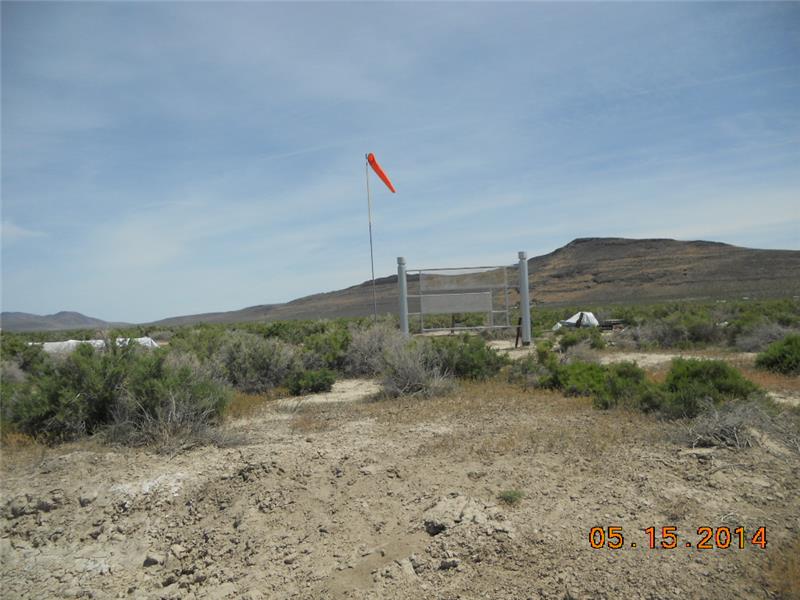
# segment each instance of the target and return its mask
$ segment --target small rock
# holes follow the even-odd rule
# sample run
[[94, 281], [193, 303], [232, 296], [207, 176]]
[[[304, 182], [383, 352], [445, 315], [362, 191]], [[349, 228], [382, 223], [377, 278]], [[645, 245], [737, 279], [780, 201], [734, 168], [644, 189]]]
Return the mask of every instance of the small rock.
[[439, 568], [441, 570], [447, 570], [455, 568], [460, 565], [460, 560], [456, 558], [449, 558], [441, 561]]
[[91, 494], [87, 494], [79, 496], [79, 503], [81, 507], [85, 507], [95, 501], [97, 497], [96, 492]]
[[177, 558], [180, 559], [186, 555], [186, 551], [184, 547], [178, 544], [173, 544], [170, 548], [171, 553]]
[[146, 567], [154, 565], [161, 565], [165, 563], [165, 558], [163, 555], [155, 553], [148, 553], [142, 565]]
[[408, 578], [416, 578], [416, 571], [410, 559], [407, 558], [397, 562], [400, 568], [401, 573]]
[[37, 501], [36, 505], [36, 509], [43, 512], [50, 512], [58, 506], [52, 499], [42, 498]]
[[17, 518], [22, 516], [28, 512], [30, 512], [28, 505], [28, 499], [24, 494], [11, 500], [7, 506], [7, 514], [12, 518]]

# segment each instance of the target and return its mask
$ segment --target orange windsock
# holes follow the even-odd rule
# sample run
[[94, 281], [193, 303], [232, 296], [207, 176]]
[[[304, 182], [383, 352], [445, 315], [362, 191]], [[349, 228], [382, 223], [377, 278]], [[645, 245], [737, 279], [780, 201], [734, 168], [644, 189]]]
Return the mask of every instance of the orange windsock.
[[375, 158], [374, 153], [369, 153], [367, 156], [367, 160], [369, 164], [377, 175], [386, 185], [391, 191], [391, 192], [396, 193], [396, 191], [392, 183]]

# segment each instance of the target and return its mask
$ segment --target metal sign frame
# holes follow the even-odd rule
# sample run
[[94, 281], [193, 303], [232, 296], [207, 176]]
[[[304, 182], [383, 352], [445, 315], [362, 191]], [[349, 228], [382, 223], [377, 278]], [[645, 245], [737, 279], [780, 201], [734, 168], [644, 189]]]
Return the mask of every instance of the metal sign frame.
[[[417, 276], [419, 294], [407, 294], [407, 298], [419, 300], [419, 312], [412, 312], [407, 314], [419, 318], [420, 331], [424, 333], [442, 331], [467, 331], [471, 330], [512, 328], [510, 317], [510, 309], [508, 271], [506, 266], [480, 266], [472, 267], [413, 269], [409, 271]], [[445, 272], [463, 272], [501, 272], [501, 284], [481, 284], [458, 291], [450, 289], [424, 289], [424, 278], [426, 273]], [[489, 323], [478, 326], [458, 326], [425, 328], [425, 315], [442, 314], [455, 314], [464, 312], [486, 313]], [[489, 302], [483, 306], [475, 306], [476, 310], [465, 310], [472, 303], [477, 304], [481, 302], [474, 299], [485, 299], [488, 294]], [[495, 296], [499, 292], [501, 309], [495, 309]], [[453, 297], [448, 311], [447, 295]], [[438, 303], [441, 308], [435, 308]]]
[[[408, 294], [408, 287], [406, 262], [404, 257], [397, 257], [397, 263], [399, 302], [399, 318], [401, 331], [404, 335], [409, 336], [409, 315], [419, 315], [420, 329], [422, 333], [441, 331], [514, 328], [510, 320], [509, 278], [508, 266], [469, 267], [417, 269], [410, 270], [418, 276], [416, 278], [419, 294]], [[502, 271], [502, 284], [479, 284], [468, 287], [460, 287], [425, 290], [424, 285], [424, 274], [444, 271], [484, 272], [488, 273]], [[519, 280], [518, 288], [520, 299], [520, 321], [518, 335], [521, 336], [523, 345], [531, 345], [531, 333], [528, 270], [527, 253], [521, 250], [518, 254], [517, 272]], [[488, 319], [488, 325], [476, 326], [455, 326], [439, 328], [424, 328], [424, 314], [454, 314], [458, 312], [486, 312]], [[420, 312], [409, 313], [408, 298], [418, 300]], [[499, 293], [502, 308], [496, 311], [494, 301]], [[476, 306], [485, 310], [449, 310], [453, 308], [469, 308]], [[496, 324], [495, 314], [505, 315], [500, 324]], [[425, 311], [425, 297], [431, 299], [426, 303], [434, 310]], [[481, 298], [485, 298], [487, 293], [491, 302], [483, 305]], [[448, 295], [454, 296], [449, 308], [447, 300]]]

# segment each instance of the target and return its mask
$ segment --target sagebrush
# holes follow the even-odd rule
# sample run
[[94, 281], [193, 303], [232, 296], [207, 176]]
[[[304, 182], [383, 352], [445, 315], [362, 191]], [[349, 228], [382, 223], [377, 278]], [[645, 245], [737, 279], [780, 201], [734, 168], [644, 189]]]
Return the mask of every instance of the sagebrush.
[[756, 363], [756, 367], [786, 375], [800, 375], [800, 334], [792, 334], [779, 341], [773, 343], [762, 353], [757, 356]]

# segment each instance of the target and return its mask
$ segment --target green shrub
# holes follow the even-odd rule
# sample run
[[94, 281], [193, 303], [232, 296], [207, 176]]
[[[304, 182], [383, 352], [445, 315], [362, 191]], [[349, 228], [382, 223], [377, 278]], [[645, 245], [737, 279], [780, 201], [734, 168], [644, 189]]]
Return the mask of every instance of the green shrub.
[[436, 354], [439, 366], [444, 372], [460, 378], [479, 380], [484, 380], [497, 374], [501, 368], [510, 362], [508, 358], [489, 347], [481, 337], [463, 334], [457, 337], [440, 337], [432, 338], [432, 351]]
[[320, 369], [293, 373], [287, 380], [287, 386], [291, 395], [298, 395], [331, 391], [336, 378], [335, 372], [328, 369]]
[[637, 327], [634, 335], [639, 347], [643, 348], [656, 347], [664, 348], [683, 347], [688, 347], [689, 334], [684, 324], [674, 319], [661, 321], [653, 321], [647, 322]]
[[534, 356], [529, 354], [522, 358], [512, 362], [511, 366], [508, 371], [508, 379], [509, 383], [520, 385], [526, 389], [534, 387], [540, 387], [540, 382], [542, 378], [548, 375], [548, 369], [537, 361]]
[[279, 321], [268, 323], [258, 323], [248, 324], [242, 327], [247, 331], [268, 338], [275, 338], [291, 344], [299, 345], [304, 343], [313, 335], [326, 333], [333, 325], [331, 321], [323, 320], [293, 320], [291, 321]]
[[397, 328], [389, 324], [381, 323], [365, 329], [355, 328], [351, 329], [351, 338], [345, 361], [345, 373], [357, 376], [361, 375], [374, 376], [380, 374], [384, 366], [384, 356], [386, 352], [400, 345], [404, 344], [406, 340]]
[[589, 344], [592, 349], [600, 349], [605, 348], [606, 342], [598, 328], [591, 328], [569, 329], [563, 328], [558, 331], [563, 332], [560, 337], [559, 346], [563, 352], [579, 344], [584, 340], [588, 340]]
[[606, 347], [606, 340], [602, 335], [600, 329], [592, 329], [590, 339], [590, 348], [597, 350], [602, 349]]
[[558, 359], [556, 355], [552, 350], [553, 344], [552, 340], [544, 340], [536, 345], [536, 353], [537, 359], [540, 364], [549, 368], [553, 367], [558, 364]]
[[763, 352], [772, 343], [779, 341], [791, 334], [797, 334], [796, 330], [771, 322], [759, 322], [759, 323], [736, 335], [733, 343], [737, 349], [746, 352]]
[[[427, 314], [423, 317], [425, 329], [439, 329], [446, 330], [455, 327], [482, 327], [486, 325], [486, 313], [454, 313], [450, 314]], [[412, 319], [409, 325], [412, 331], [415, 333], [420, 333], [420, 321], [417, 319]]]
[[384, 365], [382, 373], [382, 380], [384, 392], [390, 396], [410, 396], [431, 397], [448, 392], [453, 386], [452, 379], [442, 371], [438, 356], [432, 349], [429, 339], [417, 339], [405, 342], [386, 351], [384, 357]]
[[43, 351], [41, 345], [29, 345], [27, 340], [22, 336], [5, 332], [0, 333], [0, 357], [2, 361], [13, 362], [17, 364], [22, 370], [28, 373], [36, 373], [43, 369], [47, 360], [47, 356]]
[[723, 329], [716, 325], [715, 321], [710, 318], [695, 318], [689, 319], [685, 324], [688, 340], [691, 344], [700, 346], [717, 343], [721, 342], [724, 338]]
[[646, 381], [644, 371], [634, 364], [628, 362], [605, 366], [593, 363], [579, 362], [560, 364], [550, 361], [544, 368], [546, 373], [538, 376], [538, 385], [542, 387], [562, 390], [565, 395], [573, 395], [592, 396], [594, 405], [598, 408], [607, 409], [621, 404], [636, 406], [649, 385]]
[[693, 302], [672, 302], [659, 304], [618, 307], [611, 311], [612, 318], [623, 318], [632, 326], [628, 332], [641, 348], [685, 348], [724, 344], [733, 345], [747, 351], [762, 350], [766, 344], [777, 339], [775, 334], [785, 334], [790, 330], [800, 328], [800, 303], [796, 300], [785, 300]]
[[[576, 345], [588, 337], [584, 331], [576, 330], [571, 330], [560, 335], [559, 344], [561, 351], [566, 351], [571, 347]], [[560, 333], [565, 330], [562, 329], [558, 331]]]
[[202, 363], [192, 354], [173, 353], [144, 355], [132, 363], [123, 392], [116, 397], [112, 412], [111, 424], [107, 431], [110, 441], [131, 445], [151, 444], [166, 449], [187, 441], [192, 443], [212, 441], [210, 426], [217, 424], [230, 399], [230, 392], [208, 365]]
[[266, 339], [254, 334], [243, 332], [229, 332], [224, 335], [221, 347], [214, 357], [223, 371], [228, 382], [235, 388], [248, 393], [260, 393], [284, 383], [289, 376], [300, 368], [300, 356], [296, 348], [278, 339]]
[[304, 341], [304, 349], [309, 352], [319, 357], [320, 363], [326, 368], [340, 371], [344, 370], [348, 349], [351, 339], [351, 333], [346, 329], [337, 327], [332, 328], [328, 331], [311, 335]]
[[[11, 397], [3, 397], [3, 415], [20, 431], [52, 442], [75, 439], [83, 435], [99, 433], [112, 425], [123, 431], [142, 433], [160, 427], [163, 434], [184, 429], [191, 415], [195, 427], [206, 427], [221, 413], [227, 400], [227, 391], [218, 381], [197, 371], [167, 364], [165, 351], [147, 351], [133, 346], [121, 348], [109, 343], [106, 350], [98, 350], [83, 344], [62, 360], [52, 362], [46, 370], [17, 387]], [[136, 436], [128, 435], [124, 440], [133, 443], [150, 438], [146, 435]]]
[[642, 402], [651, 393], [654, 385], [646, 382], [645, 371], [632, 362], [622, 362], [606, 367], [605, 389], [594, 395], [594, 406], [603, 409], [608, 409], [619, 405], [639, 407], [644, 410], [649, 410]]
[[676, 358], [672, 363], [663, 387], [666, 394], [660, 410], [668, 416], [679, 417], [693, 417], [700, 413], [705, 402], [716, 404], [731, 400], [745, 399], [759, 390], [757, 386], [743, 377], [736, 369], [723, 361]]
[[626, 362], [605, 366], [593, 363], [577, 362], [562, 365], [550, 359], [546, 365], [536, 365], [530, 358], [513, 365], [508, 377], [515, 382], [541, 387], [561, 390], [566, 395], [592, 396], [595, 408], [607, 409], [619, 406], [635, 407], [646, 412], [657, 411], [670, 418], [693, 417], [703, 411], [707, 405], [719, 404], [731, 400], [746, 399], [758, 391], [758, 387], [745, 379], [736, 369], [721, 361], [714, 361], [675, 359], [662, 387], [647, 381], [643, 370], [634, 363]]
[[509, 505], [515, 505], [519, 503], [525, 496], [524, 492], [520, 490], [514, 489], [504, 490], [498, 494], [498, 499], [503, 502]]
[[13, 361], [0, 361], [0, 381], [4, 386], [22, 383], [28, 379], [29, 375], [21, 368], [17, 362]]
[[541, 379], [542, 386], [561, 390], [567, 395], [575, 395], [592, 396], [594, 405], [598, 408], [607, 409], [621, 404], [636, 406], [648, 387], [643, 370], [633, 363], [627, 362], [607, 366], [591, 363], [576, 362], [571, 364], [553, 365], [549, 366], [549, 375]]
[[134, 360], [133, 348], [118, 348], [112, 344], [109, 351], [97, 351], [89, 345], [80, 345], [76, 350], [29, 382], [25, 388], [18, 391], [12, 411], [12, 419], [22, 432], [32, 435], [41, 435], [46, 439], [56, 441], [74, 439], [82, 435], [95, 433], [99, 427], [109, 424], [115, 400], [121, 392], [130, 363]]
[[655, 384], [645, 385], [638, 400], [638, 408], [644, 412], [659, 412], [664, 407], [669, 404], [669, 395], [661, 386]]
[[556, 365], [550, 369], [549, 375], [542, 379], [542, 387], [562, 390], [567, 396], [592, 396], [604, 393], [606, 386], [606, 367], [591, 363], [576, 362], [571, 364]]
[[756, 367], [786, 375], [800, 375], [800, 334], [792, 334], [779, 341], [773, 343], [762, 353], [757, 356], [756, 361]]
[[221, 326], [201, 325], [181, 328], [171, 337], [169, 344], [169, 349], [181, 352], [187, 352], [192, 353], [202, 360], [207, 360], [218, 354], [225, 340], [225, 329]]

